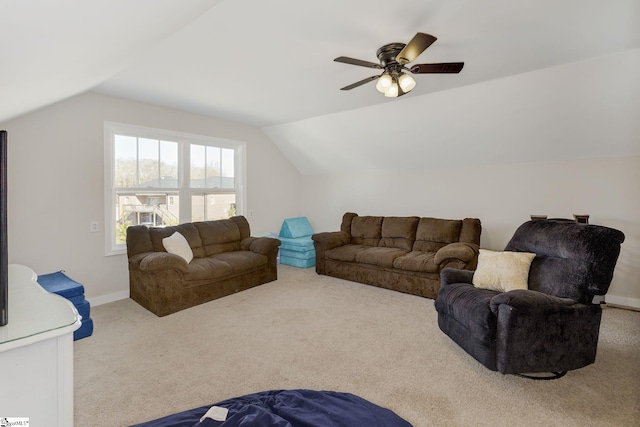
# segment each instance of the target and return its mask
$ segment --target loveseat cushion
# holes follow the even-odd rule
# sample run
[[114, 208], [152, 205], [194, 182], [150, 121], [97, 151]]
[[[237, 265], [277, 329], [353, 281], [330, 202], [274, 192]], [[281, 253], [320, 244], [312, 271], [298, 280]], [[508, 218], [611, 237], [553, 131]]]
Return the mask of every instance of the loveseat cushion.
[[251, 251], [235, 251], [231, 252], [226, 252], [213, 255], [211, 258], [217, 261], [227, 262], [231, 267], [234, 273], [238, 272], [242, 272], [261, 267], [267, 264], [268, 257]]
[[351, 243], [356, 245], [377, 246], [381, 238], [381, 234], [383, 217], [379, 216], [357, 216], [353, 218], [351, 226]]
[[198, 281], [215, 279], [230, 275], [234, 272], [231, 266], [228, 262], [208, 257], [203, 257], [201, 258], [195, 258], [189, 263], [188, 270], [185, 276], [185, 281]]
[[491, 342], [496, 339], [497, 318], [491, 309], [490, 305], [492, 298], [500, 293], [492, 290], [475, 288], [472, 284], [464, 283], [454, 283], [442, 286], [435, 301], [435, 307], [440, 314], [454, 319], [469, 331], [479, 341], [485, 343]]
[[[230, 220], [223, 220], [199, 222], [193, 223], [201, 236], [203, 252], [206, 257], [224, 252], [237, 251], [241, 249], [241, 231], [235, 221]], [[194, 249], [194, 256], [196, 256]]]
[[193, 223], [188, 223], [175, 226], [161, 227], [152, 227], [148, 228], [154, 252], [166, 252], [165, 248], [162, 241], [165, 238], [170, 237], [173, 233], [178, 232], [186, 239], [193, 252], [194, 257], [202, 257], [204, 253], [202, 249], [202, 243], [199, 232]]
[[381, 236], [379, 246], [403, 249], [408, 251], [411, 250], [415, 240], [417, 226], [420, 218], [416, 217], [385, 217], [382, 223]]
[[438, 266], [435, 262], [435, 253], [431, 252], [426, 252], [412, 251], [399, 257], [394, 260], [393, 267], [401, 270], [418, 272], [433, 273], [438, 273]]
[[460, 233], [462, 226], [462, 220], [451, 220], [426, 217], [420, 219], [417, 227], [416, 238], [413, 248], [414, 251], [431, 252], [435, 252], [439, 249], [447, 244], [459, 241]]

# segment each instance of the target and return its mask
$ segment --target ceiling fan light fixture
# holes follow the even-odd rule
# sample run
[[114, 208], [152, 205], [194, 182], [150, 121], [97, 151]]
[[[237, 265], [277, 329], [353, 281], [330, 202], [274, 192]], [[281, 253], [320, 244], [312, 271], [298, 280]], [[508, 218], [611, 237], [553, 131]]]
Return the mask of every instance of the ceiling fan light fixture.
[[393, 83], [392, 78], [389, 74], [385, 73], [377, 79], [379, 80], [378, 81], [376, 85], [376, 88], [379, 92], [387, 94], [386, 93], [389, 89]]
[[416, 86], [416, 82], [415, 81], [410, 75], [402, 73], [398, 79], [398, 83], [400, 87], [404, 93], [408, 93], [410, 91]]
[[416, 81], [404, 71], [414, 74], [428, 74], [439, 73], [455, 74], [461, 72], [465, 62], [430, 63], [407, 66], [414, 60], [426, 49], [438, 39], [430, 34], [418, 32], [407, 44], [401, 43], [389, 43], [378, 49], [376, 53], [379, 63], [370, 62], [343, 56], [337, 57], [333, 61], [381, 70], [382, 74], [369, 77], [339, 89], [342, 90], [350, 90], [370, 82], [377, 80], [376, 89], [387, 97], [393, 98], [405, 95], [414, 89], [416, 85]]
[[399, 93], [399, 88], [398, 83], [394, 81], [386, 92], [384, 93], [385, 97], [398, 97]]

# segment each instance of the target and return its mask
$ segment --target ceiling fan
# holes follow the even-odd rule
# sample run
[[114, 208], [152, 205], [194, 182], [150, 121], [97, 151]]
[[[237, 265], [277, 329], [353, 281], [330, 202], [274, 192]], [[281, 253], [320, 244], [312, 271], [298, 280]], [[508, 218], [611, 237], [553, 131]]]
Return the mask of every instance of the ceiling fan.
[[400, 43], [393, 43], [387, 44], [378, 49], [376, 55], [381, 63], [375, 63], [342, 56], [335, 58], [334, 61], [371, 68], [383, 70], [382, 74], [370, 77], [344, 87], [340, 90], [349, 90], [378, 79], [376, 88], [387, 97], [396, 97], [404, 95], [413, 89], [416, 85], [415, 81], [406, 71], [414, 74], [437, 73], [459, 73], [464, 66], [464, 62], [459, 62], [424, 64], [417, 64], [410, 67], [405, 66], [413, 61], [425, 50], [438, 39], [434, 36], [418, 32], [408, 44]]

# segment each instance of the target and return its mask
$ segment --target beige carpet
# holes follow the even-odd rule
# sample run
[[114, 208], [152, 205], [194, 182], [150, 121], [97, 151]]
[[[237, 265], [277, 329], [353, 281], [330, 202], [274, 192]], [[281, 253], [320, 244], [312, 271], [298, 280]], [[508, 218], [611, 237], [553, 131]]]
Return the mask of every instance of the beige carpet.
[[605, 307], [596, 363], [553, 381], [534, 381], [489, 371], [465, 353], [439, 330], [432, 300], [318, 275], [313, 270], [279, 265], [279, 280], [159, 319], [129, 299], [92, 308], [94, 335], [75, 342], [75, 422], [78, 427], [125, 426], [234, 397], [263, 390], [301, 388], [350, 392], [396, 412], [415, 426], [640, 426], [640, 312]]

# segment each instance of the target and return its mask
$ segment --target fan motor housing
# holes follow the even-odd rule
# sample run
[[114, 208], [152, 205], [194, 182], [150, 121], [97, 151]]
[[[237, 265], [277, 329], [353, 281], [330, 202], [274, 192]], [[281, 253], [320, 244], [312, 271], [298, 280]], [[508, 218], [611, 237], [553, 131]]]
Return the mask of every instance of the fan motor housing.
[[383, 46], [378, 49], [376, 54], [382, 66], [385, 67], [397, 63], [395, 59], [397, 55], [407, 44], [401, 43], [391, 43]]

